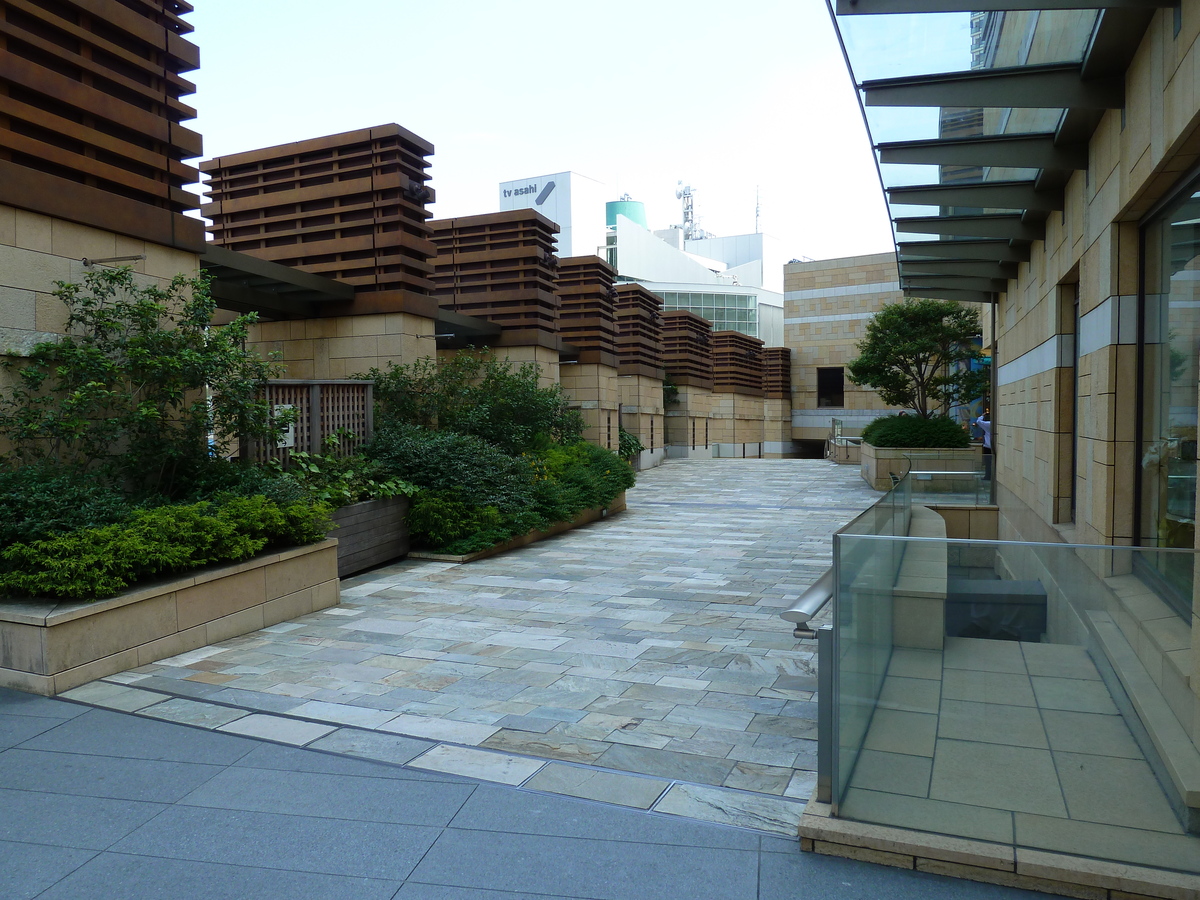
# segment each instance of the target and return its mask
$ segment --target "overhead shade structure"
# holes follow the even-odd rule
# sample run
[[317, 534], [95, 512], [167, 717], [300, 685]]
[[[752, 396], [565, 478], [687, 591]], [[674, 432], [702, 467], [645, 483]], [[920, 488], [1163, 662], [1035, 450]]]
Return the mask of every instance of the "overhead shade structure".
[[201, 267], [211, 279], [210, 290], [220, 308], [240, 313], [255, 312], [269, 319], [306, 318], [318, 315], [320, 307], [325, 304], [351, 301], [354, 296], [353, 286], [209, 243], [199, 257]]
[[1021, 262], [1030, 260], [1032, 242], [1045, 239], [1048, 218], [1063, 210], [1066, 185], [1087, 163], [1087, 144], [1104, 111], [1124, 107], [1124, 72], [1155, 11], [1175, 4], [1162, 0], [827, 0], [859, 95], [893, 224], [902, 290], [909, 295], [995, 303]]

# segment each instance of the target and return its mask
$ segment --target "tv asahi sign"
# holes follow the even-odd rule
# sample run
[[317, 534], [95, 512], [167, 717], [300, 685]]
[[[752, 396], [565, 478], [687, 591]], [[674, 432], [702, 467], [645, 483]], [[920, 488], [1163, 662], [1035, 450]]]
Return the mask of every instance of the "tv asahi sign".
[[532, 209], [553, 221], [562, 228], [570, 227], [570, 172], [566, 172], [501, 183], [499, 192], [500, 210]]

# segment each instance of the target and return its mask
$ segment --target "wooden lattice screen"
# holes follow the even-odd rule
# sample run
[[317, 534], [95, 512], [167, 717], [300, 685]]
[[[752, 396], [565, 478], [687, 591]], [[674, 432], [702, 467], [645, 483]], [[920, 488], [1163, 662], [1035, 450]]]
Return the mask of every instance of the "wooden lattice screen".
[[296, 420], [288, 436], [279, 446], [271, 447], [258, 442], [242, 442], [242, 454], [259, 463], [275, 458], [286, 465], [293, 449], [322, 454], [327, 451], [323, 444], [325, 437], [344, 429], [353, 436], [343, 440], [333, 454], [343, 456], [355, 453], [373, 435], [373, 382], [366, 380], [299, 380], [281, 379], [269, 381], [265, 389], [266, 397], [272, 408], [291, 407], [296, 410]]

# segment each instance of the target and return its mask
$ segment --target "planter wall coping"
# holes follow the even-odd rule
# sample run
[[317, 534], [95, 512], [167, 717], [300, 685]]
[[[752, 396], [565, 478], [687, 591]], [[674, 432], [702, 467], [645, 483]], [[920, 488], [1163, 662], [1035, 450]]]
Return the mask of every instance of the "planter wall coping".
[[144, 581], [113, 597], [94, 601], [69, 601], [32, 598], [28, 600], [0, 601], [0, 620], [22, 624], [49, 627], [174, 592], [253, 569], [263, 567], [337, 545], [337, 539], [327, 539], [319, 542], [262, 553], [243, 561], [225, 564], [211, 564], [179, 575]]

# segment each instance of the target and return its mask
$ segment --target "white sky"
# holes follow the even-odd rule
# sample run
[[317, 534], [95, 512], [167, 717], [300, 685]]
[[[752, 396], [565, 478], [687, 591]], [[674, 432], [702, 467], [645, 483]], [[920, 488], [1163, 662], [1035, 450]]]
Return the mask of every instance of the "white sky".
[[435, 144], [432, 169], [436, 218], [496, 211], [499, 182], [571, 169], [607, 184], [613, 200], [625, 192], [645, 203], [651, 228], [663, 228], [682, 220], [674, 193], [678, 179], [693, 186], [699, 224], [718, 236], [755, 231], [755, 187], [761, 192], [761, 230], [781, 239], [786, 256], [824, 258], [892, 250], [891, 234], [861, 116], [823, 0], [422, 0], [200, 0], [189, 17], [202, 56], [194, 102], [206, 158], [394, 121]]

